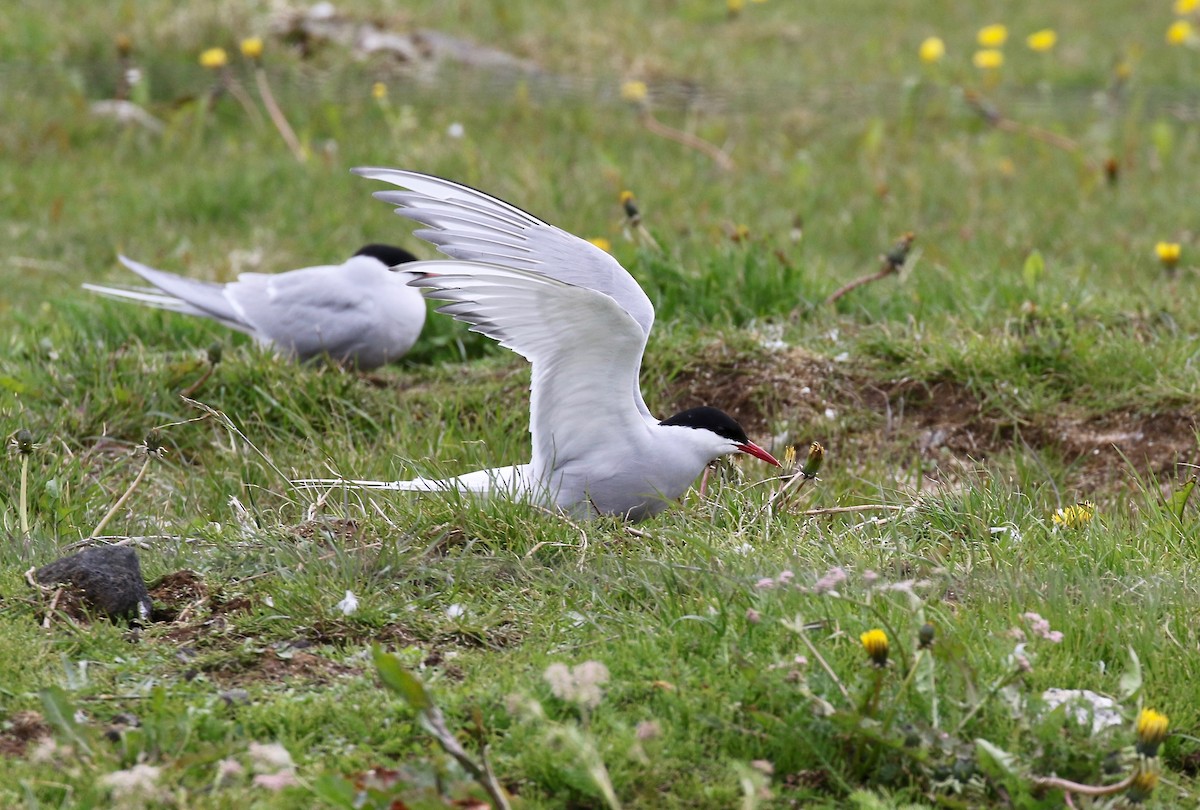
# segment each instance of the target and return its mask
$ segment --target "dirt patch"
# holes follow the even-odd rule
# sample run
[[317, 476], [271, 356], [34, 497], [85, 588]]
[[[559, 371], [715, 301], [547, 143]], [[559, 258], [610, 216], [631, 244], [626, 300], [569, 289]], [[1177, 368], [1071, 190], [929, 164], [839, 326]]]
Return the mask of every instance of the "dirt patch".
[[208, 587], [196, 572], [185, 569], [164, 575], [149, 587], [153, 604], [152, 622], [172, 625], [159, 638], [179, 644], [186, 644], [197, 638], [226, 630], [229, 614], [250, 609], [253, 601], [242, 595], [230, 595]]
[[151, 616], [153, 622], [175, 622], [188, 607], [199, 607], [209, 598], [208, 589], [195, 572], [185, 569], [165, 575], [152, 585], [149, 590], [153, 604]]
[[949, 379], [881, 381], [859, 367], [816, 357], [798, 348], [747, 355], [719, 344], [664, 385], [669, 407], [683, 408], [714, 403], [731, 414], [752, 435], [761, 436], [785, 424], [787, 442], [797, 444], [801, 455], [811, 439], [825, 443], [832, 457], [892, 459], [902, 467], [918, 457], [929, 466], [923, 473], [935, 479], [957, 474], [1005, 453], [1020, 452], [1022, 447], [1055, 452], [1070, 469], [1070, 484], [1090, 493], [1130, 480], [1130, 465], [1139, 474], [1165, 480], [1191, 474], [1189, 465], [1200, 461], [1197, 434], [1200, 424], [1194, 411], [1185, 406], [1149, 410], [1119, 409], [1102, 414], [1083, 414], [1069, 401], [1053, 411], [1027, 415], [999, 413], [963, 384]]
[[837, 364], [799, 349], [750, 355], [736, 351], [723, 344], [717, 344], [706, 349], [695, 365], [685, 369], [663, 383], [665, 408], [674, 411], [705, 405], [713, 405], [727, 412], [751, 434], [762, 434], [781, 417], [797, 421], [808, 421], [825, 412], [833, 395], [841, 393], [842, 387], [836, 383], [842, 378]]
[[239, 687], [264, 683], [281, 684], [293, 680], [302, 680], [307, 683], [323, 685], [346, 675], [358, 674], [361, 670], [304, 651], [288, 650], [281, 653], [269, 648], [253, 661], [242, 661], [206, 671], [221, 688]]
[[53, 588], [49, 588], [42, 591], [42, 598], [45, 611], [36, 615], [36, 621], [44, 624], [49, 613], [51, 623], [62, 617], [83, 625], [89, 623], [96, 614], [87, 606], [84, 592], [80, 589], [68, 584], [64, 584]]
[[24, 756], [30, 744], [50, 736], [51, 730], [40, 713], [30, 710], [16, 712], [5, 722], [5, 726], [0, 732], [0, 757], [15, 758]]
[[306, 540], [324, 540], [337, 543], [340, 547], [344, 547], [347, 542], [357, 542], [361, 540], [361, 530], [357, 520], [346, 518], [319, 517], [304, 522], [293, 528], [291, 532], [296, 538]]

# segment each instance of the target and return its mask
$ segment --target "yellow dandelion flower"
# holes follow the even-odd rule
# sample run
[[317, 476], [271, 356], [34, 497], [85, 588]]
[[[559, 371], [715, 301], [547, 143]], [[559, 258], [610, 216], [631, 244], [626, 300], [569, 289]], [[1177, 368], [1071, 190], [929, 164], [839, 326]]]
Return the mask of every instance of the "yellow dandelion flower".
[[1174, 268], [1179, 261], [1181, 256], [1181, 245], [1178, 243], [1158, 242], [1155, 247], [1155, 252], [1158, 259], [1163, 266], [1169, 270]]
[[240, 48], [242, 55], [249, 59], [254, 60], [261, 58], [264, 50], [264, 43], [261, 37], [256, 36], [243, 39], [240, 43]]
[[886, 634], [883, 630], [875, 628], [861, 634], [860, 641], [874, 665], [882, 668], [887, 663], [889, 650], [889, 642]]
[[1147, 757], [1155, 757], [1161, 744], [1167, 736], [1169, 725], [1169, 720], [1167, 716], [1152, 709], [1143, 708], [1136, 719], [1137, 752]]
[[1068, 529], [1075, 529], [1082, 528], [1094, 518], [1095, 507], [1093, 503], [1085, 501], [1056, 510], [1052, 516], [1052, 522], [1057, 526], [1061, 526]]
[[918, 52], [919, 57], [921, 61], [930, 64], [940, 61], [945, 56], [945, 45], [942, 39], [936, 36], [932, 36], [925, 39], [920, 45]]
[[640, 103], [645, 101], [648, 96], [648, 88], [645, 82], [638, 80], [631, 80], [623, 83], [621, 87], [620, 93], [623, 100], [635, 103]]
[[1179, 19], [1172, 23], [1167, 30], [1165, 37], [1167, 43], [1171, 45], [1182, 45], [1192, 40], [1195, 35], [1191, 23], [1185, 19]]
[[815, 441], [811, 443], [805, 463], [800, 473], [806, 478], [811, 479], [816, 477], [822, 465], [825, 455], [825, 450], [822, 445]]
[[587, 240], [593, 245], [607, 252], [611, 253], [611, 243], [607, 238], [601, 237], [595, 237]]
[[624, 190], [620, 193], [619, 200], [623, 206], [630, 204], [634, 199], [634, 195], [632, 191], [628, 190]]
[[795, 446], [789, 444], [786, 448], [784, 452], [783, 466], [787, 469], [790, 469], [794, 467], [797, 457], [797, 452]]
[[387, 99], [388, 95], [388, 87], [382, 82], [378, 81], [372, 84], [371, 93], [372, 97], [377, 101], [383, 101]]
[[980, 29], [977, 35], [978, 44], [983, 48], [988, 49], [998, 48], [1004, 45], [1008, 36], [1008, 30], [1006, 26], [1002, 24], [991, 24]]
[[1173, 7], [1174, 13], [1178, 15], [1187, 15], [1197, 10], [1200, 5], [1200, 0], [1175, 0]]
[[226, 52], [223, 48], [217, 47], [204, 50], [200, 55], [199, 60], [200, 65], [208, 69], [218, 69], [224, 67], [228, 62], [228, 57]]
[[727, 9], [730, 15], [737, 15], [744, 9], [745, 0], [727, 0]]
[[1139, 767], [1126, 794], [1130, 802], [1134, 804], [1140, 804], [1150, 797], [1159, 782], [1159, 772], [1155, 767]]
[[972, 62], [977, 68], [985, 70], [997, 69], [1003, 65], [1004, 61], [1004, 55], [1000, 50], [994, 49], [984, 49], [976, 52], [973, 56]]
[[1057, 33], [1051, 29], [1043, 29], [1029, 35], [1026, 40], [1027, 47], [1036, 52], [1045, 52], [1053, 49], [1057, 42]]

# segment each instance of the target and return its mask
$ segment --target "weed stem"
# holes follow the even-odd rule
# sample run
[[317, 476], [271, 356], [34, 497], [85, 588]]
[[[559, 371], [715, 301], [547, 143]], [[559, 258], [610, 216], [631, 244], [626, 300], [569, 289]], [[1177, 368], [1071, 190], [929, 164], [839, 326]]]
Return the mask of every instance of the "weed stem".
[[89, 539], [95, 539], [102, 531], [112, 518], [133, 493], [145, 476], [153, 457], [148, 455], [139, 471], [134, 479], [126, 490], [104, 516], [91, 534]]

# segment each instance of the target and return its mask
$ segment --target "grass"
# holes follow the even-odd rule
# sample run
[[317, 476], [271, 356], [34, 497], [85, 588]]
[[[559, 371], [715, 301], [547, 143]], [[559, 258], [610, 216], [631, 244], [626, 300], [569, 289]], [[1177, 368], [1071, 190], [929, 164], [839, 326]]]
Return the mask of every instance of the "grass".
[[[438, 806], [481, 791], [426, 731], [412, 685], [376, 676], [375, 644], [419, 678], [473, 758], [482, 739], [499, 782], [524, 807], [1063, 806], [1063, 788], [1036, 781], [1052, 775], [1096, 786], [1152, 769], [1133, 754], [1137, 710], [1152, 706], [1171, 718], [1151, 806], [1193, 806], [1197, 786], [1197, 503], [1184, 498], [1198, 453], [1193, 170], [1200, 146], [1188, 121], [1197, 52], [1160, 44], [1172, 13], [1108, 1], [1079, 8], [1010, 3], [1001, 19], [979, 5], [910, 1], [883, 15], [849, 4], [749, 3], [735, 20], [719, 2], [603, 3], [563, 11], [548, 4], [344, 3], [345, 14], [458, 34], [538, 63], [536, 75], [446, 65], [416, 72], [326, 46], [306, 58], [269, 35], [264, 61], [281, 105], [311, 156], [303, 163], [226, 93], [206, 103], [217, 77], [195, 63], [200, 50], [220, 43], [253, 96], [236, 41], [272, 29], [258, 3], [189, 7], [152, 0], [112, 14], [55, 1], [17, 6], [0, 29], [0, 224], [9, 240], [0, 263], [0, 433], [29, 429], [37, 447], [0, 459], [0, 805], [254, 807]], [[765, 508], [778, 484], [754, 464], [721, 465], [707, 489], [632, 532], [611, 520], [579, 525], [511, 503], [294, 491], [285, 480], [336, 471], [368, 478], [450, 473], [527, 459], [527, 369], [522, 361], [437, 315], [410, 356], [370, 377], [284, 362], [217, 326], [86, 297], [81, 281], [128, 281], [114, 254], [210, 280], [342, 259], [366, 241], [393, 241], [431, 254], [348, 167], [367, 164], [415, 168], [477, 185], [583, 237], [604, 237], [652, 298], [659, 316], [642, 371], [646, 399], [656, 414], [706, 402], [731, 410], [761, 444], [827, 447], [822, 476], [787, 507]], [[140, 631], [48, 607], [22, 576], [91, 534], [144, 464], [134, 449], [157, 427], [167, 448], [104, 532], [135, 540], [158, 612]], [[88, 115], [88, 103], [113, 95], [120, 73], [112, 39], [129, 34], [146, 109], [164, 123], [162, 135]], [[630, 79], [646, 80], [657, 117], [729, 150], [734, 171], [646, 130], [618, 91]], [[1099, 733], [1043, 699], [1054, 688], [1091, 690], [1117, 699], [1124, 722]], [[907, 230], [917, 237], [907, 269], [825, 306], [829, 293], [878, 267], [879, 257]], [[1005, 67], [989, 79], [969, 65], [977, 27], [998, 20], [1010, 26]], [[542, 677], [549, 666], [605, 665], [598, 704]], [[625, 240], [619, 192], [632, 189], [661, 252]], [[964, 102], [964, 89], [980, 92], [1026, 133], [992, 128]], [[252, 746], [279, 743], [290, 753], [295, 785], [256, 785], [251, 778], [290, 770]], [[889, 636], [889, 666], [872, 667], [859, 637], [877, 627]], [[1055, 510], [1086, 499], [1096, 516], [1074, 529], [1054, 522]], [[916, 46], [933, 33], [948, 43], [944, 63], [921, 66]], [[1051, 54], [1029, 53], [1023, 36], [1049, 26], [1061, 37]], [[1170, 273], [1154, 258], [1157, 241], [1182, 242], [1183, 260]], [[28, 462], [30, 536], [19, 524], [22, 459]], [[178, 395], [207, 373], [213, 343], [222, 355], [188, 405]], [[1072, 139], [1074, 151], [1028, 136], [1030, 126]], [[892, 508], [804, 516], [803, 510], [867, 505]], [[1044, 617], [1063, 640], [1042, 638], [1029, 612]], [[360, 606], [348, 616], [336, 607], [350, 590]], [[1075, 806], [1109, 805], [1074, 791]], [[937, 640], [918, 648], [926, 622]]]

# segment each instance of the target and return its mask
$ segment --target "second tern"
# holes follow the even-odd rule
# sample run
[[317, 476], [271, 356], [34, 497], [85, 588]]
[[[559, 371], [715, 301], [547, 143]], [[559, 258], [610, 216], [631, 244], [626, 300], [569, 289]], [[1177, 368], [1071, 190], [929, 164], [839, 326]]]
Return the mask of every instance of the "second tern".
[[241, 273], [237, 280], [224, 284], [193, 279], [157, 270], [120, 255], [119, 260], [154, 288], [136, 288], [83, 284], [84, 288], [96, 293], [157, 308], [208, 318], [252, 336], [257, 343], [274, 347], [286, 355], [302, 360], [324, 356], [362, 370], [370, 370], [402, 357], [418, 339], [424, 325], [426, 306], [420, 294], [407, 284], [413, 277], [394, 267], [416, 261], [416, 257], [403, 248], [370, 243], [342, 264], [316, 266], [275, 274]]

